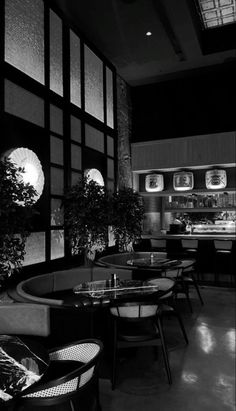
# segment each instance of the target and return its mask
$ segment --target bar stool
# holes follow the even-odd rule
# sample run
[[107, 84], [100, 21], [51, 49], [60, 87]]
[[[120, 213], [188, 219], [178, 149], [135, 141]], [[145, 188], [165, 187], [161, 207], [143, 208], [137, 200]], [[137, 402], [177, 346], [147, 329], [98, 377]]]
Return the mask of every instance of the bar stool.
[[150, 239], [151, 249], [153, 251], [166, 251], [166, 239], [156, 239], [152, 238]]
[[189, 239], [182, 239], [181, 242], [182, 248], [185, 255], [189, 257], [196, 258], [198, 253], [198, 239], [191, 239], [187, 238]]
[[184, 257], [197, 260], [196, 261], [195, 266], [195, 273], [197, 277], [198, 281], [200, 278], [199, 279], [198, 260], [198, 239], [194, 239], [188, 238], [186, 239], [182, 239], [181, 242], [183, 254]]
[[229, 274], [230, 276], [231, 284], [233, 284], [233, 267], [232, 254], [232, 250], [233, 242], [230, 240], [218, 239], [220, 240], [214, 240], [215, 256], [215, 283], [219, 285], [219, 275], [222, 274], [222, 275]]

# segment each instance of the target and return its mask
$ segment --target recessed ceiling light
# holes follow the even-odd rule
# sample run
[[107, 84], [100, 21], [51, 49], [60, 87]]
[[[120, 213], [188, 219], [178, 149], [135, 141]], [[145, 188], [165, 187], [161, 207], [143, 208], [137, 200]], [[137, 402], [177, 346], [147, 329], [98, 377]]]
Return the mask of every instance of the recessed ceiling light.
[[148, 31], [146, 32], [146, 36], [151, 36], [152, 34], [152, 32]]

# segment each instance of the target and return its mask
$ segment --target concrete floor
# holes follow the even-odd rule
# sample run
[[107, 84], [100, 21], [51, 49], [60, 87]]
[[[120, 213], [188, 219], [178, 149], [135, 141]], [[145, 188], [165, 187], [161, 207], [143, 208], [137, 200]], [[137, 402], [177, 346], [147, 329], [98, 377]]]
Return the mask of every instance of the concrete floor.
[[162, 360], [161, 351], [158, 360], [154, 360], [152, 348], [140, 348], [131, 356], [121, 359], [118, 367], [117, 388], [112, 392], [109, 378], [101, 378], [100, 391], [102, 411], [191, 411], [235, 411], [235, 289], [230, 289], [204, 286], [201, 290], [205, 305], [201, 306], [197, 297], [193, 291], [191, 295], [193, 300], [194, 314], [189, 313], [187, 304], [181, 299], [178, 304], [186, 327], [190, 345], [185, 345], [175, 318], [167, 318], [164, 324], [166, 337], [168, 345], [173, 384], [169, 387]]

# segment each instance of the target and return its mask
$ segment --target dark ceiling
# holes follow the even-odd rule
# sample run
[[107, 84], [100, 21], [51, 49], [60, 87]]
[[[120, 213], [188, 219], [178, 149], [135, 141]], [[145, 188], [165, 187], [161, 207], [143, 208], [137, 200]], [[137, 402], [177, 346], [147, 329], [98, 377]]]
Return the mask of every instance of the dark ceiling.
[[[194, 5], [194, 0], [52, 0], [63, 12], [69, 22], [78, 28], [90, 42], [94, 44], [116, 68], [118, 73], [132, 86], [147, 84], [172, 78], [193, 70], [199, 70], [212, 66], [217, 66], [236, 60], [236, 24], [232, 24], [219, 29], [211, 29], [206, 32], [201, 30], [199, 20]], [[152, 31], [152, 36], [146, 36], [146, 31]]]

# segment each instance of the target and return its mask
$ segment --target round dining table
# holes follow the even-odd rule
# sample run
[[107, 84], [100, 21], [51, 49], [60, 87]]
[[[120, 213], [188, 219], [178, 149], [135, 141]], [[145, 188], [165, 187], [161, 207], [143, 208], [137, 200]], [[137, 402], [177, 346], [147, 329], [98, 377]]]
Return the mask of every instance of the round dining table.
[[0, 335], [0, 407], [5, 408], [18, 396], [27, 388], [40, 380], [45, 373], [49, 365], [49, 355], [47, 350], [40, 344], [31, 339], [8, 335]]

